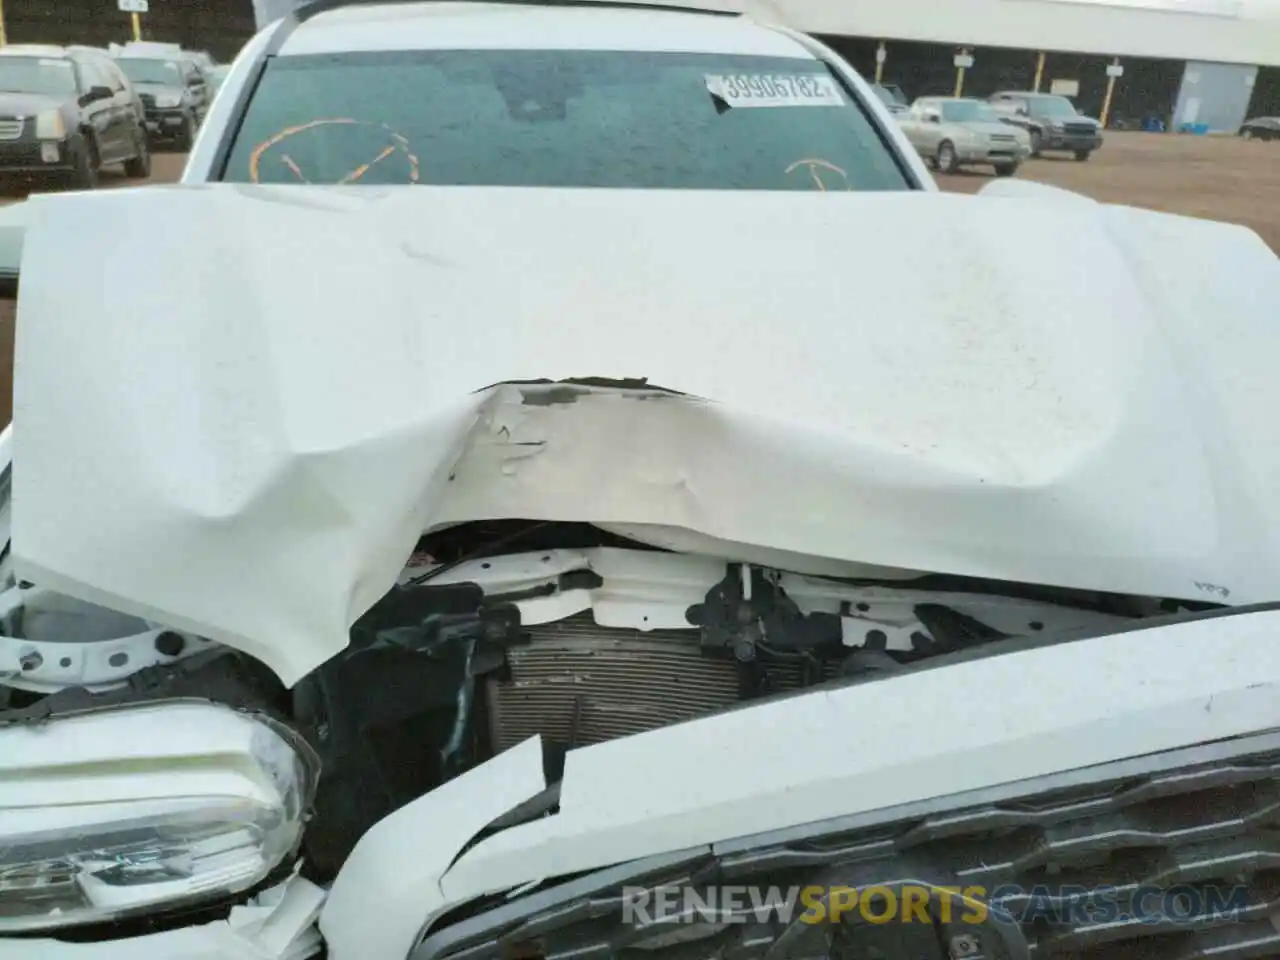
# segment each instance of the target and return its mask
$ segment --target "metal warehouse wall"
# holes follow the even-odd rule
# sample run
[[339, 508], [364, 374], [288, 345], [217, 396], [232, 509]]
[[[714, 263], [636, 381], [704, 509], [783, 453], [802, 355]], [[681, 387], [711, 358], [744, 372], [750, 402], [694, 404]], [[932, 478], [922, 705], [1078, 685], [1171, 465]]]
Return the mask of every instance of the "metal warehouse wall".
[[1256, 81], [1257, 68], [1236, 64], [1206, 63], [1188, 62], [1176, 110], [1175, 123], [1206, 124], [1212, 132], [1236, 132], [1244, 121]]
[[[12, 43], [48, 43], [104, 46], [111, 42], [123, 43], [132, 39], [130, 17], [117, 9], [115, 0], [4, 0], [4, 17], [8, 41]], [[255, 30], [252, 0], [150, 0], [150, 12], [142, 17], [144, 39], [180, 43], [185, 47], [207, 50], [219, 60], [228, 61]]]
[[1148, 6], [1136, 9], [1137, 0], [1096, 0], [1089, 2], [1054, 0], [724, 0], [731, 5], [754, 4], [788, 24], [813, 34], [871, 37], [1013, 49], [1075, 50], [1102, 55], [1242, 63], [1280, 66], [1280, 5], [1271, 0], [1223, 0], [1217, 5], [1232, 12], [1228, 15], [1177, 13]]
[[[1168, 122], [1172, 115], [1183, 76], [1183, 61], [1125, 58], [1125, 76], [1116, 82], [1110, 118], [1113, 124], [1126, 120], [1139, 120], [1150, 113]], [[885, 82], [896, 83], [912, 98], [927, 95], [952, 95], [957, 74], [952, 62], [957, 49], [950, 45], [890, 41], [883, 77]], [[974, 66], [965, 72], [964, 95], [984, 97], [1001, 89], [1031, 89], [1034, 82], [1037, 55], [1035, 51], [994, 48], [973, 48]], [[1107, 56], [1048, 53], [1040, 90], [1047, 92], [1053, 78], [1079, 80], [1080, 94], [1072, 100], [1083, 113], [1098, 117], [1105, 97]], [[865, 78], [874, 78], [877, 41], [861, 38], [822, 36], [822, 40], [846, 57]]]

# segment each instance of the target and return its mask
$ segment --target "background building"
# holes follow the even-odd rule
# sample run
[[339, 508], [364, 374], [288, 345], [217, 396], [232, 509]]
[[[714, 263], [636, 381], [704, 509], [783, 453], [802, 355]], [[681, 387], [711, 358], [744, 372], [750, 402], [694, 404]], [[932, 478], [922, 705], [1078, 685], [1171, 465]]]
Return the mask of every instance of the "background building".
[[[11, 43], [75, 43], [98, 46], [132, 40], [131, 16], [118, 10], [117, 0], [0, 0], [3, 13], [4, 39]], [[141, 19], [145, 39], [179, 43], [189, 48], [206, 50], [219, 59], [230, 59], [255, 31], [253, 0], [149, 0], [149, 11]]]
[[[1034, 88], [1066, 92], [1085, 113], [1100, 116], [1110, 87], [1109, 122], [1135, 124], [1152, 115], [1174, 128], [1185, 123], [1234, 132], [1246, 116], [1280, 113], [1280, 0], [689, 0], [772, 18], [824, 38], [867, 76], [898, 84], [910, 96], [952, 93], [961, 84], [965, 93], [983, 96], [999, 89]], [[298, 0], [152, 0], [142, 23], [145, 37], [205, 49], [225, 60], [257, 29], [290, 9]], [[130, 39], [130, 16], [117, 10], [115, 0], [0, 0], [9, 42], [76, 42], [98, 45]], [[973, 58], [961, 77], [956, 65], [957, 54]]]
[[[1186, 122], [1233, 133], [1246, 115], [1280, 114], [1280, 3], [1275, 0], [873, 0], [760, 0], [779, 20], [823, 37], [869, 78], [880, 71], [884, 81], [898, 83], [909, 96], [953, 93], [958, 81], [955, 56], [963, 51], [974, 59], [963, 78], [964, 92], [982, 96], [999, 89], [1034, 88], [1039, 73], [1040, 90], [1078, 91], [1072, 96], [1080, 110], [1098, 117], [1102, 111], [1108, 85], [1108, 66], [1120, 66], [1124, 73], [1114, 83], [1109, 121], [1135, 121], [1152, 114], [1175, 126]], [[877, 50], [883, 42], [883, 64], [877, 64]]]

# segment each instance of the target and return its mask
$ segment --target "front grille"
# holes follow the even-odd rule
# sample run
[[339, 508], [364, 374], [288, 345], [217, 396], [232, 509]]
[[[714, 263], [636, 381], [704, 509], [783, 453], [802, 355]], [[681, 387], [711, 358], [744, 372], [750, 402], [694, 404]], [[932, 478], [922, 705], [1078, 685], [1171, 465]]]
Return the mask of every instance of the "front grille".
[[[529, 956], [542, 960], [629, 955], [656, 935], [672, 936], [669, 925], [646, 929], [625, 918], [624, 904], [635, 904], [634, 884], [655, 890], [672, 886], [794, 889], [798, 886], [906, 889], [906, 885], [986, 889], [985, 898], [1019, 920], [968, 927], [931, 918], [933, 922], [869, 924], [856, 916], [835, 928], [773, 918], [726, 925], [705, 922], [681, 934], [689, 958], [798, 958], [931, 960], [973, 956], [991, 960], [1257, 960], [1280, 957], [1280, 861], [1280, 752], [1189, 765], [1142, 775], [1098, 774], [1100, 782], [938, 813], [892, 814], [872, 827], [757, 845], [734, 842], [663, 867], [638, 862], [629, 878], [610, 870], [593, 886], [589, 875], [487, 914], [481, 913], [452, 929], [446, 925], [421, 945], [412, 960], [485, 960]], [[1133, 915], [1145, 896], [1148, 911], [1168, 896], [1162, 922]], [[746, 744], [725, 744], [727, 750], [750, 750]], [[957, 954], [957, 936], [967, 938]]]
[[37, 168], [47, 166], [41, 155], [41, 149], [39, 143], [32, 141], [26, 142], [6, 142], [0, 149], [0, 168]]
[[21, 138], [24, 130], [25, 121], [21, 119], [0, 119], [0, 141], [13, 141]]
[[1001, 134], [991, 134], [989, 139], [993, 142], [1002, 143], [1014, 143], [1017, 139], [1015, 135]]
[[[692, 719], [735, 705], [739, 699], [738, 673], [733, 663], [702, 656], [697, 629], [645, 631], [599, 627], [589, 612], [560, 621], [526, 628], [529, 644], [507, 650], [507, 676], [489, 683], [491, 741], [499, 751], [512, 747], [538, 732], [550, 741], [573, 747], [610, 740]], [[800, 685], [800, 671], [788, 664], [766, 669], [773, 689], [788, 690]]]
[[1096, 132], [1096, 128], [1088, 124], [1071, 124], [1069, 123], [1064, 125], [1064, 131], [1067, 135], [1081, 137], [1092, 137]]

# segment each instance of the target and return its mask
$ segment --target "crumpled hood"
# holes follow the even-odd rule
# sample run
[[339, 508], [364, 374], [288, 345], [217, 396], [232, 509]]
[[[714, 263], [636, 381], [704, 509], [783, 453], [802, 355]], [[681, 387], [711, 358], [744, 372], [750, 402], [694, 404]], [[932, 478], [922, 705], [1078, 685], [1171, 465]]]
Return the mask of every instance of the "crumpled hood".
[[[36, 198], [31, 204], [17, 345], [14, 558], [19, 574], [42, 585], [226, 642], [261, 657], [290, 684], [346, 645], [348, 626], [391, 586], [422, 530], [470, 518], [583, 520], [664, 538], [714, 537], [728, 553], [757, 549], [890, 567], [1233, 603], [1280, 598], [1280, 444], [1274, 443], [1280, 261], [1246, 229], [1082, 202], [961, 196], [455, 188], [304, 188], [213, 185]], [[160, 284], [137, 284], [123, 236], [165, 236], [149, 255]], [[670, 393], [610, 385], [589, 393], [513, 382], [642, 378]], [[66, 284], [65, 262], [93, 263], [93, 283]]]

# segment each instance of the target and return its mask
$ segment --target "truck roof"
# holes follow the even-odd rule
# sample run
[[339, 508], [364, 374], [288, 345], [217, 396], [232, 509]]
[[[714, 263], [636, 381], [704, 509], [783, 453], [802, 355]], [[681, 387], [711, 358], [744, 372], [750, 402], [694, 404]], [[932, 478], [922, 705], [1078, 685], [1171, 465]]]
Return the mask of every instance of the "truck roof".
[[317, 13], [292, 30], [278, 52], [283, 56], [323, 53], [389, 50], [498, 49], [560, 49], [716, 53], [817, 59], [802, 43], [784, 33], [748, 17], [663, 8], [659, 3], [648, 9], [600, 5], [557, 6], [517, 3], [440, 0], [433, 2], [389, 3], [359, 3]]

